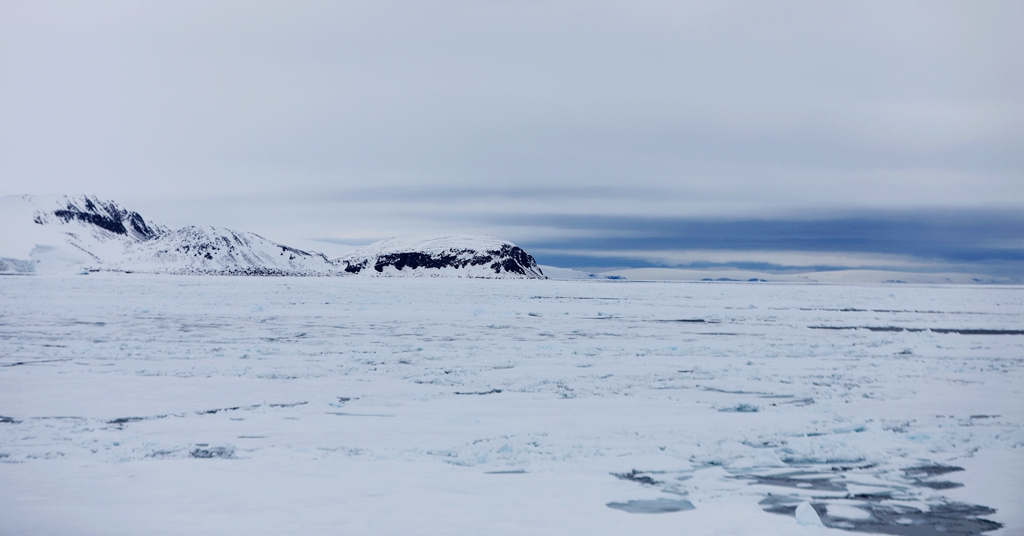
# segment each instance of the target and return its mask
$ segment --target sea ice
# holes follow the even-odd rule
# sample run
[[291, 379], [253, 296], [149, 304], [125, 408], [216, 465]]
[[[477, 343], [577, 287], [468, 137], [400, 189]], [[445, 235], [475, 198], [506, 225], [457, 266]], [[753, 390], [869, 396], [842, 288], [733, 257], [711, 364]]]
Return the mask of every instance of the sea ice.
[[[0, 276], [0, 534], [526, 534], [791, 534], [819, 529], [796, 526], [794, 517], [813, 502], [825, 527], [897, 534], [905, 521], [921, 534], [1012, 534], [1022, 529], [1024, 337], [1024, 291], [1021, 287], [508, 280], [206, 277], [95, 273], [87, 277]], [[814, 326], [909, 328], [900, 330], [818, 329]]]

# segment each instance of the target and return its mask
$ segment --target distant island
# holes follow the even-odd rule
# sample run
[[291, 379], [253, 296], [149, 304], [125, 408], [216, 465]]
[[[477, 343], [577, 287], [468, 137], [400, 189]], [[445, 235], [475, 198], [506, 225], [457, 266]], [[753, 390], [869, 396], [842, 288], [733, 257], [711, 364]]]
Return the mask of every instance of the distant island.
[[374, 243], [336, 259], [330, 259], [322, 253], [302, 250], [273, 242], [257, 234], [218, 227], [190, 226], [174, 229], [155, 223], [113, 201], [90, 196], [22, 196], [0, 197], [0, 222], [4, 231], [0, 248], [0, 274], [125, 272], [208, 275], [414, 277], [482, 278], [497, 279], [547, 279], [533, 257], [515, 244], [495, 237], [472, 235], [450, 235], [428, 238], [393, 238]]

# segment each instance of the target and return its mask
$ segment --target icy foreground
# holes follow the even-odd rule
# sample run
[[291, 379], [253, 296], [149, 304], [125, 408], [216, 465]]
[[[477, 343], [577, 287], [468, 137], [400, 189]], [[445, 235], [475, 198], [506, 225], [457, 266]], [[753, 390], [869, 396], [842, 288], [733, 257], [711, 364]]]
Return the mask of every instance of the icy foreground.
[[376, 276], [537, 279], [546, 278], [532, 256], [511, 242], [488, 236], [460, 235], [421, 239], [389, 239], [372, 244], [340, 259], [331, 260], [321, 253], [305, 251], [273, 242], [253, 233], [215, 227], [189, 226], [174, 230], [152, 222], [112, 201], [89, 196], [24, 196], [0, 196], [0, 274], [66, 274], [78, 272], [130, 272], [196, 275], [304, 276], [346, 276], [355, 274]]
[[1024, 288], [946, 287], [341, 278], [252, 278], [95, 274], [71, 277], [0, 277], [0, 534], [839, 534], [836, 529], [889, 534], [1021, 534], [1024, 497]]

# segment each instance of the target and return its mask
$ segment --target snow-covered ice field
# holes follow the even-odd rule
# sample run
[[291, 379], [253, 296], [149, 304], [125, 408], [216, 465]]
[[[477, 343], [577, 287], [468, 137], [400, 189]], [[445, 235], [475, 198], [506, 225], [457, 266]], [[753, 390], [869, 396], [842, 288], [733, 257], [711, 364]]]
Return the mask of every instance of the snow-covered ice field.
[[907, 535], [958, 534], [1023, 534], [1024, 524], [1024, 287], [413, 279], [209, 277], [97, 274], [72, 277], [0, 276], [0, 535], [251, 534], [839, 534], [842, 529]]

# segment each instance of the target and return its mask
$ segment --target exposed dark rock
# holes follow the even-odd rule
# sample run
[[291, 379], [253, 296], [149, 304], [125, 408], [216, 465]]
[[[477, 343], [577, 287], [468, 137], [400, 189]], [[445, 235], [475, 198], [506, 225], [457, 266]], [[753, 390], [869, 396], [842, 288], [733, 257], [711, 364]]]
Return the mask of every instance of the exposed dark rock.
[[[476, 266], [489, 265], [497, 275], [503, 272], [524, 275], [529, 275], [540, 272], [533, 257], [517, 246], [507, 244], [498, 250], [489, 250], [482, 253], [469, 249], [451, 249], [442, 253], [405, 252], [382, 255], [377, 258], [373, 268], [378, 272], [382, 272], [385, 267], [392, 266], [397, 270], [427, 268], [437, 269], [446, 268], [464, 268], [468, 266]], [[356, 274], [367, 265], [367, 261], [360, 263], [348, 263], [345, 270]]]
[[[128, 236], [140, 240], [148, 240], [154, 238], [160, 234], [159, 229], [149, 226], [138, 212], [128, 211], [113, 202], [105, 202], [95, 198], [85, 197], [81, 199], [81, 207], [69, 199], [66, 208], [54, 211], [54, 215], [66, 223], [73, 220], [77, 220], [97, 226], [115, 234]], [[37, 216], [35, 222], [40, 224], [44, 223], [42, 219]]]
[[[371, 267], [375, 272], [383, 274], [388, 267], [400, 272], [420, 270], [465, 269], [471, 267], [487, 267], [497, 276], [505, 274], [530, 278], [545, 278], [533, 257], [517, 246], [510, 243], [506, 243], [490, 248], [477, 248], [455, 246], [444, 249], [426, 247], [420, 248], [415, 245], [410, 245], [377, 253], [366, 252], [361, 257], [358, 251], [351, 256], [334, 261], [347, 273], [358, 274]], [[488, 277], [478, 272], [474, 272], [474, 277]]]

